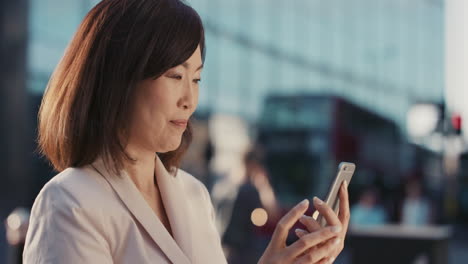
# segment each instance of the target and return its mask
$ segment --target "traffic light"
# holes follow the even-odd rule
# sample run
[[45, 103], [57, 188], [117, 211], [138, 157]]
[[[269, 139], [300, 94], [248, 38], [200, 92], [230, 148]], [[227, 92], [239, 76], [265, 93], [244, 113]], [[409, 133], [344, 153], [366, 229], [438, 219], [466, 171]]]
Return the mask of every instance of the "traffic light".
[[460, 114], [453, 114], [451, 118], [452, 129], [456, 135], [460, 135], [461, 134], [462, 124], [462, 119]]

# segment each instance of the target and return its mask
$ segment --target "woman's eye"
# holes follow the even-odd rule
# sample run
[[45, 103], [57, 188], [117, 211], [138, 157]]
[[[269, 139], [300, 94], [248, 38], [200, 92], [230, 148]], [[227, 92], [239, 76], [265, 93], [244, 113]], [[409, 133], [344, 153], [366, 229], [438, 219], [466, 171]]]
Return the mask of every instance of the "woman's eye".
[[171, 78], [179, 80], [183, 79], [182, 78], [182, 76], [180, 75], [172, 75]]
[[199, 84], [197, 83], [201, 82], [201, 79], [194, 79], [193, 82]]

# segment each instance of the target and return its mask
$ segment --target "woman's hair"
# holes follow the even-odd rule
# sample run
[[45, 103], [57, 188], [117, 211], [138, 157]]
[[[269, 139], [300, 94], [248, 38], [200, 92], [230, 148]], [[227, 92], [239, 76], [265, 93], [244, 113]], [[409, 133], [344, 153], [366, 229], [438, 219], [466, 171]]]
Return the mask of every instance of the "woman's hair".
[[[56, 170], [60, 171], [68, 167], [80, 167], [94, 162], [97, 157], [102, 156], [107, 166], [117, 172], [123, 169], [124, 160], [134, 160], [124, 151], [127, 140], [136, 84], [147, 78], [157, 78], [169, 69], [181, 64], [187, 60], [200, 45], [203, 61], [205, 52], [204, 43], [204, 29], [199, 15], [190, 7], [179, 0], [103, 0], [86, 15], [61, 60], [50, 79], [40, 107], [39, 116], [38, 140], [40, 152], [48, 158]], [[177, 150], [158, 154], [167, 170], [179, 166], [180, 160], [190, 144], [192, 136], [190, 122], [183, 135], [181, 143]]]

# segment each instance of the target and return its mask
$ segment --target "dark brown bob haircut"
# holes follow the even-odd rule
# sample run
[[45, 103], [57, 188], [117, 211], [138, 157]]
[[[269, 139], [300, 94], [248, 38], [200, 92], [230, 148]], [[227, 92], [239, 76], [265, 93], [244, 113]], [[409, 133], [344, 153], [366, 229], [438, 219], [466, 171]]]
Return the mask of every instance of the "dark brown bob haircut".
[[[201, 19], [194, 9], [179, 0], [103, 0], [86, 15], [50, 79], [40, 107], [38, 137], [39, 151], [48, 158], [57, 171], [61, 171], [68, 167], [79, 167], [90, 164], [101, 156], [107, 167], [118, 173], [126, 160], [133, 160], [125, 151], [128, 134], [136, 84], [145, 79], [152, 78], [156, 79], [168, 70], [185, 62], [200, 45], [203, 61], [205, 56], [204, 31]], [[167, 170], [171, 170], [179, 166], [180, 160], [190, 144], [192, 135], [190, 122], [177, 150], [158, 154]]]

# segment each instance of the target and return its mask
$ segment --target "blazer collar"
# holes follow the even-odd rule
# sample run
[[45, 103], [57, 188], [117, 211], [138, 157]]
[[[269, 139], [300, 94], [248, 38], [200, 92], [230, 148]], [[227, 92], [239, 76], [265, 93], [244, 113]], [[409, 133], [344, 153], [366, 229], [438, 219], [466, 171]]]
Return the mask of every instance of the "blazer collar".
[[189, 259], [193, 259], [193, 245], [191, 219], [188, 205], [189, 199], [186, 195], [186, 191], [181, 178], [181, 170], [174, 176], [167, 171], [158, 156], [156, 156], [155, 165], [155, 174], [165, 209], [169, 219], [174, 237], [177, 243], [181, 248]]
[[115, 175], [106, 168], [102, 159], [97, 159], [92, 165], [108, 182], [126, 206], [128, 210], [132, 213], [149, 235], [172, 263], [189, 263], [193, 253], [192, 244], [192, 238], [189, 214], [182, 184], [180, 177], [171, 175], [165, 168], [158, 156], [156, 154], [155, 165], [155, 173], [157, 182], [165, 209], [169, 219], [174, 238], [170, 234], [148, 204], [125, 170], [121, 171], [120, 175]]

